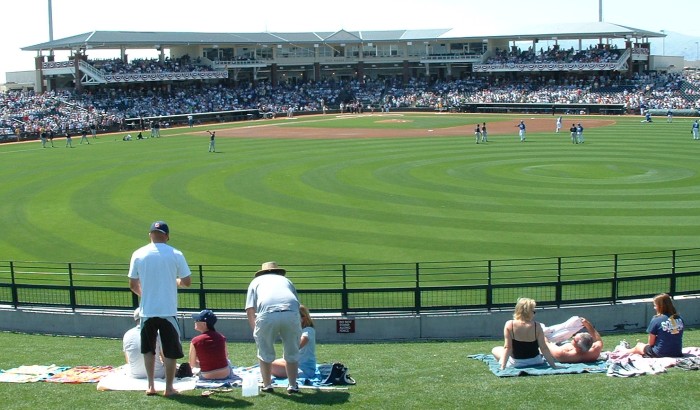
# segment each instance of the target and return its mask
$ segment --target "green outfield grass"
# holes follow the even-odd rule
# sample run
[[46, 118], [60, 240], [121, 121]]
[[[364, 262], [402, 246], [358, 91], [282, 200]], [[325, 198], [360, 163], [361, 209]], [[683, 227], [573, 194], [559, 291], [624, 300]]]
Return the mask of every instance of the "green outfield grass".
[[[564, 123], [613, 118], [615, 126], [586, 129], [586, 144], [572, 145], [566, 133], [528, 133], [528, 143], [518, 143], [515, 128], [507, 135], [490, 134], [490, 144], [473, 144], [473, 135], [441, 136], [440, 129], [486, 121], [492, 125], [500, 120], [515, 123], [524, 116], [405, 114], [405, 123], [378, 123], [376, 117], [337, 119], [335, 115], [300, 117], [293, 121], [253, 121], [205, 127], [162, 130], [163, 138], [123, 142], [120, 135], [100, 136], [87, 147], [74, 138], [74, 149], [65, 148], [62, 140], [55, 140], [56, 148], [41, 149], [39, 142], [0, 145], [0, 260], [109, 262], [126, 264], [132, 251], [147, 241], [146, 229], [153, 220], [164, 219], [171, 225], [171, 244], [183, 250], [190, 264], [257, 264], [272, 259], [284, 264], [347, 263], [381, 263], [499, 259], [619, 253], [696, 247], [700, 226], [700, 141], [690, 140], [690, 119], [678, 117], [669, 125], [663, 119], [651, 124], [642, 124], [639, 117], [566, 117]], [[217, 138], [217, 153], [207, 153], [208, 129], [276, 125], [288, 127], [326, 127], [330, 137], [341, 128], [382, 127], [435, 130], [430, 138], [310, 139]]]
[[[499, 378], [492, 374], [483, 362], [467, 358], [471, 354], [489, 353], [502, 340], [474, 340], [476, 341], [354, 344], [323, 344], [320, 340], [317, 349], [317, 357], [320, 362], [340, 361], [347, 365], [358, 384], [345, 391], [319, 392], [303, 390], [301, 395], [290, 397], [280, 391], [277, 395], [263, 394], [257, 397], [242, 397], [240, 389], [204, 398], [200, 396], [203, 390], [188, 391], [176, 398], [146, 397], [142, 391], [98, 392], [94, 384], [0, 383], [0, 397], [5, 398], [2, 407], [6, 409], [33, 409], [46, 408], [71, 409], [102, 408], [106, 409], [141, 408], [175, 409], [210, 408], [243, 408], [258, 407], [268, 409], [334, 408], [371, 409], [567, 409], [571, 408], [624, 409], [658, 408], [695, 409], [700, 398], [697, 386], [700, 379], [700, 372], [669, 369], [667, 373], [629, 378], [615, 378], [600, 374], [592, 374]], [[18, 334], [1, 332], [0, 368], [5, 369], [31, 364], [71, 366], [86, 365], [121, 365], [124, 361], [120, 340]], [[229, 358], [236, 365], [250, 365], [255, 363], [255, 347], [253, 343], [228, 343]], [[611, 350], [622, 338], [629, 341], [646, 340], [645, 333], [603, 335], [606, 350]], [[684, 346], [700, 346], [700, 332], [696, 329], [685, 329]]]

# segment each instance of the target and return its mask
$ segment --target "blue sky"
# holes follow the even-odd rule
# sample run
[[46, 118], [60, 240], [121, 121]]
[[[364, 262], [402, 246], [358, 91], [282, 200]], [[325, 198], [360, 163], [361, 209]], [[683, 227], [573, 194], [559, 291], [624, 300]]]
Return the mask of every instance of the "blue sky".
[[[122, 0], [116, 1], [52, 0], [53, 32], [54, 39], [97, 30], [221, 32], [296, 32], [311, 31], [421, 29], [483, 27], [489, 31], [500, 28], [509, 29], [555, 23], [582, 23], [599, 21], [599, 0], [500, 0], [487, 2], [470, 0], [389, 0], [314, 1], [267, 0], [258, 2], [226, 0]], [[6, 71], [32, 70], [35, 53], [20, 51], [23, 47], [49, 41], [48, 0], [8, 0], [2, 4], [3, 21], [0, 25], [0, 52], [0, 83], [4, 83]], [[603, 0], [603, 21], [653, 31], [665, 30], [700, 37], [700, 3], [696, 0], [676, 0], [665, 2], [654, 0]], [[133, 53], [129, 53], [131, 57], [139, 57]]]

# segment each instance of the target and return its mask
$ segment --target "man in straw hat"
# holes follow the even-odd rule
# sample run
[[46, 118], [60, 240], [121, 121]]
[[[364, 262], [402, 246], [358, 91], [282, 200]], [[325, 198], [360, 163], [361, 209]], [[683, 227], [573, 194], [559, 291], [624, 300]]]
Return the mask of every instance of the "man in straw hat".
[[300, 338], [302, 331], [299, 310], [300, 305], [295, 287], [291, 281], [285, 277], [286, 270], [278, 267], [277, 262], [267, 262], [262, 264], [261, 269], [257, 271], [247, 290], [246, 312], [258, 350], [257, 354], [263, 381], [263, 392], [273, 392], [271, 378], [272, 362], [276, 359], [274, 343], [278, 336], [283, 340], [283, 357], [286, 363], [286, 370], [289, 382], [287, 390], [288, 394], [300, 393], [297, 383]]

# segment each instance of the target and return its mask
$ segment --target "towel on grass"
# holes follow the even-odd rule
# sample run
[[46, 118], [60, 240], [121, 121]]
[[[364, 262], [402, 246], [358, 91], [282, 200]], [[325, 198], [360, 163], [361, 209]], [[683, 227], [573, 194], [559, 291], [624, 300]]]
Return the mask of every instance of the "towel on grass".
[[113, 366], [75, 366], [45, 379], [43, 380], [46, 382], [61, 383], [95, 383], [97, 382], [108, 374], [113, 370]]
[[602, 353], [608, 357], [608, 362], [614, 363], [615, 362], [622, 362], [628, 360], [636, 360], [643, 359], [651, 364], [668, 368], [673, 366], [680, 360], [684, 358], [695, 357], [700, 356], [700, 347], [685, 347], [682, 349], [683, 357], [678, 358], [672, 357], [648, 358], [643, 358], [642, 355], [629, 353], [627, 349], [623, 349], [618, 346], [612, 351]]
[[[115, 369], [100, 379], [97, 385], [97, 390], [104, 391], [110, 390], [131, 391], [145, 391], [148, 386], [147, 379], [137, 379], [130, 376], [128, 365], [124, 365]], [[174, 388], [179, 391], [193, 390], [197, 381], [196, 377], [174, 379]], [[165, 391], [165, 379], [155, 379], [155, 387], [157, 391]]]
[[70, 367], [59, 366], [53, 365], [25, 365], [6, 370], [0, 370], [0, 382], [24, 383], [41, 381], [53, 376], [70, 368]]
[[[260, 371], [259, 364], [247, 367], [233, 367], [233, 373], [235, 377], [233, 380], [199, 380], [195, 383], [197, 388], [212, 389], [226, 387], [242, 387], [242, 379], [250, 375], [258, 380], [258, 383], [262, 383], [262, 377]], [[317, 364], [315, 376], [311, 378], [298, 377], [297, 381], [300, 388], [308, 389], [327, 390], [347, 390], [347, 387], [324, 385], [323, 382], [330, 372], [332, 364]], [[286, 388], [289, 384], [287, 378], [280, 378], [272, 377], [272, 386], [276, 388]]]
[[575, 363], [557, 364], [561, 368], [553, 369], [547, 364], [525, 367], [508, 367], [504, 370], [500, 370], [500, 364], [492, 354], [479, 354], [467, 356], [470, 358], [483, 361], [488, 365], [490, 371], [497, 376], [502, 377], [506, 377], [530, 375], [539, 376], [543, 375], [588, 373], [607, 373], [607, 361], [601, 360], [589, 363]]

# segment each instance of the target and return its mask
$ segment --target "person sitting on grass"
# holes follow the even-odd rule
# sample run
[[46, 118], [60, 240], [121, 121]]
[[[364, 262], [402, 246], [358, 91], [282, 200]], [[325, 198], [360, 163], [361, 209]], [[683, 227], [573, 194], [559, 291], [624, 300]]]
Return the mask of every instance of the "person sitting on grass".
[[213, 311], [206, 309], [191, 316], [195, 321], [194, 326], [197, 331], [202, 333], [191, 340], [189, 355], [189, 363], [191, 367], [200, 369], [199, 378], [207, 380], [229, 379], [232, 375], [232, 369], [228, 358], [228, 354], [225, 336], [215, 330], [214, 326], [217, 320], [217, 318]]
[[[300, 348], [299, 353], [300, 355], [298, 371], [298, 377], [313, 378], [316, 372], [316, 357], [315, 348], [316, 346], [314, 322], [310, 315], [309, 309], [301, 304], [299, 310], [301, 319], [302, 333], [300, 340]], [[287, 378], [286, 363], [285, 359], [277, 359], [272, 362], [272, 376], [280, 378]]]
[[[123, 337], [123, 350], [125, 354], [126, 363], [128, 364], [128, 373], [132, 378], [143, 379], [147, 378], [146, 369], [144, 361], [144, 357], [141, 351], [140, 307], [134, 310], [134, 319], [136, 322], [136, 326], [128, 330]], [[165, 369], [163, 361], [160, 339], [159, 336], [156, 341], [156, 351], [155, 358], [154, 377], [163, 379], [165, 376]]]
[[[621, 354], [638, 354], [648, 358], [669, 357], [679, 357], [683, 356], [682, 345], [684, 326], [683, 320], [677, 312], [674, 306], [671, 297], [667, 294], [663, 293], [654, 297], [653, 304], [656, 314], [651, 320], [647, 328], [648, 338], [648, 343], [639, 342], [634, 347], [617, 349], [615, 351]], [[625, 345], [627, 344], [624, 340], [621, 344]]]
[[519, 298], [516, 304], [512, 320], [507, 321], [504, 327], [504, 346], [497, 346], [492, 349], [492, 354], [500, 363], [500, 371], [508, 367], [524, 367], [540, 365], [546, 361], [553, 369], [558, 368], [546, 342], [541, 325], [534, 320], [536, 302], [529, 298]]

